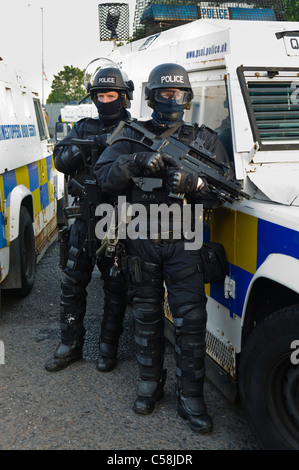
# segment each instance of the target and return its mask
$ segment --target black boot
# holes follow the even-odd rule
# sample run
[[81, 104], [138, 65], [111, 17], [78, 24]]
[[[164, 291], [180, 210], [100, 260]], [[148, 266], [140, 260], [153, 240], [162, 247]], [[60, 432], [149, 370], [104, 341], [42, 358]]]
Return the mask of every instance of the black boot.
[[191, 429], [196, 432], [201, 433], [210, 433], [213, 429], [213, 423], [211, 418], [208, 414], [203, 397], [185, 397], [180, 393], [178, 401], [178, 413], [182, 418], [187, 420]]
[[133, 407], [133, 411], [139, 414], [147, 415], [153, 412], [157, 403], [163, 398], [164, 394], [164, 386], [166, 378], [166, 370], [164, 370], [162, 376], [158, 382], [154, 381], [146, 381], [140, 379], [138, 385], [138, 395], [134, 403]]
[[83, 356], [83, 349], [84, 339], [80, 340], [74, 340], [73, 344], [67, 345], [60, 343], [55, 351], [54, 356], [47, 361], [45, 365], [45, 370], [52, 372], [59, 371], [65, 368], [70, 364], [77, 361], [81, 360]]
[[213, 425], [211, 417], [208, 415], [204, 400], [205, 353], [206, 351], [205, 339], [206, 331], [206, 318], [207, 316], [205, 302], [195, 305], [184, 305], [177, 309], [177, 318], [174, 318], [176, 333], [175, 339], [176, 343], [175, 348], [177, 384], [178, 406], [178, 414], [189, 422], [190, 428], [194, 431], [200, 433], [207, 433], [212, 431]]
[[97, 370], [103, 372], [108, 372], [114, 369], [116, 365], [117, 361], [117, 345], [104, 343], [100, 343], [100, 353], [97, 364]]

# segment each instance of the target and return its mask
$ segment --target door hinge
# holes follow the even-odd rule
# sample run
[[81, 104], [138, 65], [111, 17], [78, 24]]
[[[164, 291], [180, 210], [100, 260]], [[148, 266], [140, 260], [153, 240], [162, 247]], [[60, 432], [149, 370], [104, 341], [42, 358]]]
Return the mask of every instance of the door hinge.
[[235, 281], [228, 276], [225, 277], [224, 286], [224, 295], [227, 300], [230, 297], [235, 298]]

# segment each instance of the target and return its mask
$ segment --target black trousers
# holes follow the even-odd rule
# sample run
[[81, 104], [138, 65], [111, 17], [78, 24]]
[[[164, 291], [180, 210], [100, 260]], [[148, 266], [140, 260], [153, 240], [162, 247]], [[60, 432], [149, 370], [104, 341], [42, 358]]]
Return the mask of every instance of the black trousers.
[[130, 255], [138, 256], [142, 262], [142, 286], [130, 287], [129, 296], [132, 300], [135, 331], [136, 352], [140, 373], [140, 379], [145, 380], [158, 381], [162, 374], [164, 354], [164, 303], [165, 283], [167, 288], [169, 306], [173, 317], [175, 333], [175, 351], [177, 370], [177, 387], [179, 392], [187, 396], [197, 396], [203, 394], [203, 379], [205, 371], [204, 359], [205, 355], [205, 339], [207, 315], [206, 310], [206, 298], [204, 287], [203, 275], [201, 271], [199, 250], [187, 250], [184, 239], [170, 244], [154, 243], [150, 240], [129, 240], [127, 250]]
[[[76, 339], [83, 339], [86, 331], [83, 322], [86, 313], [87, 295], [87, 287], [91, 280], [94, 264], [92, 258], [87, 255], [85, 247], [88, 227], [85, 221], [80, 219], [76, 219], [71, 227], [69, 240], [68, 255], [68, 259], [63, 274], [61, 284], [60, 319], [61, 333], [61, 339], [64, 344], [70, 344]], [[104, 281], [104, 313], [101, 328], [101, 333], [100, 342], [117, 345], [122, 329], [122, 325], [127, 303], [127, 286], [123, 280], [114, 278], [109, 275], [110, 269], [113, 264], [113, 258], [102, 258], [97, 264]]]

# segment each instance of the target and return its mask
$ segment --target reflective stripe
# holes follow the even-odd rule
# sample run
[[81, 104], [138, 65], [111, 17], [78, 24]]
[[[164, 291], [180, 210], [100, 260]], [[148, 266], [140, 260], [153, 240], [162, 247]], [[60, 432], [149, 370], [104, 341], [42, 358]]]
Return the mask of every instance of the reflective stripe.
[[4, 225], [4, 217], [9, 218], [11, 199], [11, 193], [16, 186], [23, 185], [30, 190], [32, 194], [34, 207], [34, 218], [56, 198], [55, 189], [55, 185], [57, 182], [57, 173], [54, 164], [52, 155], [48, 155], [48, 156], [37, 161], [4, 173], [0, 175], [1, 210], [0, 217], [0, 223], [2, 226], [2, 231], [0, 228], [0, 249], [8, 245], [7, 238], [6, 228]]
[[232, 318], [234, 314], [241, 317], [248, 287], [253, 276], [256, 271], [271, 253], [280, 253], [299, 259], [299, 232], [283, 226], [245, 213], [234, 211], [225, 207], [216, 210], [212, 220], [210, 234], [210, 240], [223, 244], [225, 251], [228, 264], [228, 272], [231, 279], [236, 281], [237, 296], [235, 300], [231, 298], [227, 299], [224, 296], [223, 283], [214, 283], [206, 286], [206, 294], [218, 302], [229, 310]]

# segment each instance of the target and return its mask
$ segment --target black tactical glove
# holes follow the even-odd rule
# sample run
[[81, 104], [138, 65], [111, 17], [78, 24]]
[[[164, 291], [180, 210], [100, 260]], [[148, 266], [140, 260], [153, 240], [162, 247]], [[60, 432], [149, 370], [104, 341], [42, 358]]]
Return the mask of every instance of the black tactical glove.
[[141, 174], [145, 176], [153, 176], [165, 170], [165, 166], [162, 157], [159, 153], [147, 152], [141, 152], [143, 153], [138, 153], [134, 155], [134, 160]]
[[162, 154], [163, 161], [166, 166], [169, 167], [174, 167], [178, 168], [178, 164], [174, 158], [169, 154], [163, 151]]
[[195, 173], [190, 173], [184, 170], [177, 168], [167, 168], [167, 184], [169, 188], [172, 193], [190, 193], [196, 191], [201, 191], [206, 187], [204, 179], [199, 179]]
[[109, 138], [111, 134], [102, 134], [100, 135], [92, 136], [88, 136], [87, 139], [92, 141], [98, 146], [99, 150], [99, 151], [103, 151], [107, 146], [106, 140]]
[[83, 158], [81, 152], [78, 147], [73, 145], [71, 146], [62, 146], [58, 148], [55, 152], [55, 158], [54, 156], [55, 165], [56, 169], [61, 172], [68, 175], [73, 175], [77, 169], [83, 165]]

